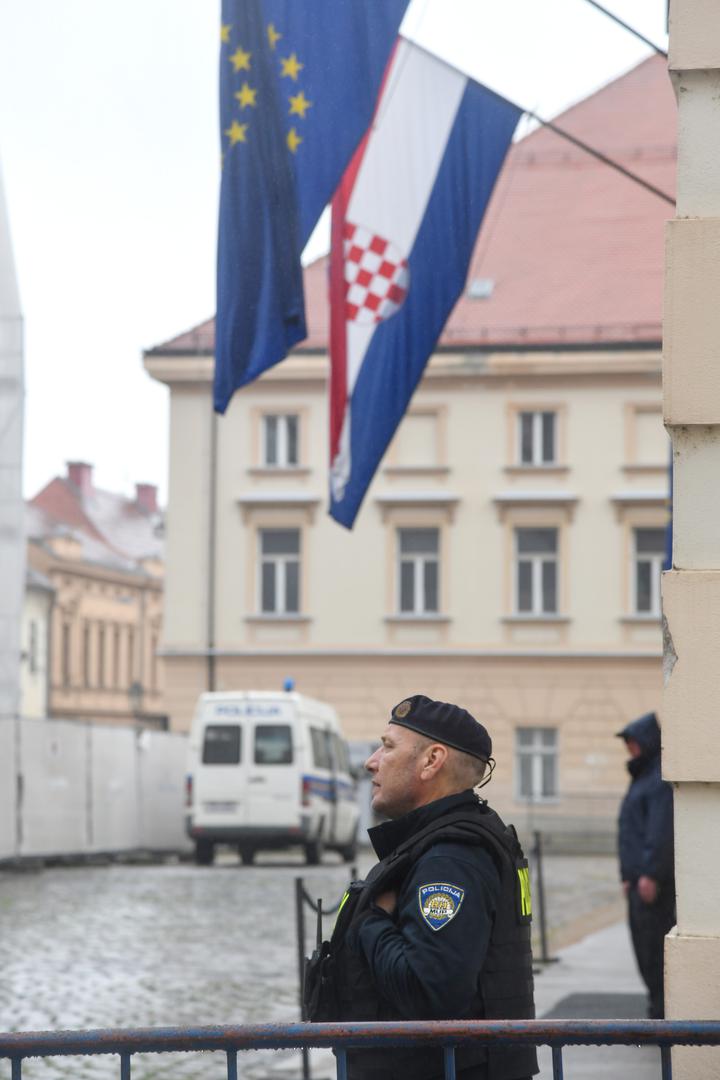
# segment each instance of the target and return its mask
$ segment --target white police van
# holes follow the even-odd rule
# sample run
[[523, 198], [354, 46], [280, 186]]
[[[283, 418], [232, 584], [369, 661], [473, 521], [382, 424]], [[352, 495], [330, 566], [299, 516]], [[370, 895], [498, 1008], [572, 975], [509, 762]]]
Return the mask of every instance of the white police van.
[[236, 845], [243, 864], [251, 864], [258, 850], [302, 846], [308, 864], [318, 864], [324, 849], [336, 849], [348, 863], [355, 857], [359, 811], [347, 748], [333, 707], [294, 692], [206, 692], [199, 697], [190, 736], [187, 784], [187, 833], [194, 843], [197, 864], [211, 864], [217, 843]]

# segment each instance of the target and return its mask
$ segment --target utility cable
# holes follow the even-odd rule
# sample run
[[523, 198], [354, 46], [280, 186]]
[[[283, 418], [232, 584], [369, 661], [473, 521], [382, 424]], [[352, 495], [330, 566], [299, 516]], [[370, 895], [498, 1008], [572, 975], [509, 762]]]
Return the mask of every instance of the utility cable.
[[641, 186], [671, 205], [675, 207], [675, 198], [636, 174], [605, 154], [579, 139], [554, 123], [544, 119], [531, 110], [524, 109], [525, 114], [536, 120], [541, 125], [552, 131], [572, 144]]
[[[599, 161], [615, 170], [674, 207], [676, 198], [652, 184], [607, 155], [591, 146], [551, 121], [545, 119], [532, 110], [528, 109], [495, 91], [491, 92], [537, 122]], [[423, 45], [411, 39], [405, 39], [411, 41], [414, 47], [427, 53], [451, 67], [455, 66], [438, 57]], [[469, 74], [466, 78], [473, 79]]]
[[651, 48], [659, 55], [667, 58], [668, 53], [657, 45], [644, 35], [607, 9], [596, 0], [587, 0], [585, 1], [625, 29]]

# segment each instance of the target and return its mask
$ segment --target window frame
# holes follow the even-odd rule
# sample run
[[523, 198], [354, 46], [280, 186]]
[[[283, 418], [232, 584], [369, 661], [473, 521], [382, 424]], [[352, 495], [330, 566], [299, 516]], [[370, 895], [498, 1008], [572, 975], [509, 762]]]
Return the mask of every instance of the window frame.
[[[516, 433], [515, 438], [515, 463], [518, 467], [531, 469], [536, 468], [546, 468], [558, 465], [558, 432], [559, 422], [558, 411], [553, 408], [544, 408], [519, 408], [515, 414]], [[523, 460], [523, 418], [527, 416], [531, 417], [531, 460]], [[550, 417], [552, 421], [552, 456], [546, 459], [544, 455], [544, 417]]]
[[312, 724], [309, 728], [310, 734], [313, 768], [333, 772], [333, 750], [330, 731]]
[[[546, 725], [516, 726], [514, 739], [515, 791], [516, 802], [535, 805], [557, 802], [560, 797], [559, 770], [559, 745], [558, 728]], [[553, 762], [552, 777], [552, 793], [542, 794], [544, 776], [543, 763], [546, 758], [551, 758]], [[523, 773], [521, 762], [529, 757], [531, 764], [531, 793], [523, 793]], [[532, 744], [528, 746], [521, 745], [520, 736], [525, 733], [532, 733], [533, 737]], [[542, 735], [547, 732], [552, 733], [553, 739], [552, 745], [545, 745], [542, 740]]]
[[[631, 614], [637, 618], [660, 619], [662, 615], [661, 580], [661, 575], [665, 561], [665, 531], [661, 526], [639, 525], [631, 525]], [[638, 565], [641, 560], [651, 563], [650, 580], [651, 608], [646, 611], [640, 611], [638, 604]], [[640, 530], [657, 532], [663, 534], [663, 548], [652, 554], [639, 553], [637, 549], [637, 535]]]
[[[252, 762], [254, 766], [267, 767], [273, 767], [292, 766], [295, 762], [295, 748], [292, 725], [286, 722], [276, 723], [258, 722], [254, 726], [253, 733]], [[258, 733], [267, 729], [282, 730], [288, 735], [284, 747], [287, 754], [280, 760], [258, 760]]]
[[[296, 525], [264, 525], [257, 528], [257, 611], [259, 616], [267, 618], [280, 617], [292, 617], [302, 614], [302, 555], [303, 529]], [[272, 553], [265, 555], [263, 550], [264, 536], [270, 532], [292, 532], [296, 534], [298, 550], [296, 555]], [[275, 608], [271, 609], [264, 609], [263, 570], [266, 563], [271, 563], [274, 567]], [[297, 568], [297, 608], [289, 609], [287, 603], [287, 565], [293, 562]], [[278, 605], [279, 598], [283, 602]]]
[[[236, 767], [243, 764], [243, 744], [244, 740], [243, 735], [244, 728], [242, 724], [217, 724], [209, 723], [204, 726], [203, 735], [203, 740], [200, 752], [200, 763], [204, 766], [227, 766]], [[206, 755], [208, 743], [207, 735], [211, 729], [215, 731], [221, 730], [230, 732], [237, 733], [237, 757], [230, 760], [207, 760]]]
[[[299, 468], [301, 464], [301, 418], [300, 413], [295, 411], [277, 412], [273, 411], [262, 413], [260, 424], [260, 463], [262, 468], [270, 470], [279, 469], [292, 469]], [[276, 425], [276, 461], [272, 462], [268, 460], [269, 438], [269, 421], [274, 421]], [[291, 461], [289, 451], [291, 439], [289, 434], [290, 420], [295, 422], [295, 431], [294, 438], [295, 460]]]
[[[560, 611], [560, 570], [561, 530], [559, 526], [554, 524], [550, 525], [539, 524], [535, 525], [513, 524], [512, 529], [513, 557], [512, 572], [512, 609], [515, 617], [534, 619], [553, 618], [558, 616]], [[555, 532], [555, 551], [551, 553], [520, 553], [519, 548], [519, 532], [533, 530], [543, 530]], [[531, 564], [531, 595], [532, 605], [530, 610], [521, 610], [520, 605], [519, 575], [521, 560]], [[543, 568], [546, 563], [551, 563], [555, 566], [554, 607], [551, 611], [544, 607], [544, 597]]]
[[[395, 602], [396, 614], [401, 617], [419, 618], [439, 615], [441, 610], [441, 551], [442, 531], [438, 525], [421, 526], [407, 525], [397, 525], [395, 532], [396, 555], [395, 560], [395, 575], [396, 579]], [[419, 552], [403, 554], [402, 547], [402, 532], [419, 532], [436, 533], [436, 552]], [[403, 564], [413, 565], [413, 604], [411, 609], [404, 609], [402, 605], [403, 599]], [[434, 609], [427, 606], [425, 575], [425, 569], [431, 563], [435, 564], [436, 582], [435, 586], [436, 600]]]

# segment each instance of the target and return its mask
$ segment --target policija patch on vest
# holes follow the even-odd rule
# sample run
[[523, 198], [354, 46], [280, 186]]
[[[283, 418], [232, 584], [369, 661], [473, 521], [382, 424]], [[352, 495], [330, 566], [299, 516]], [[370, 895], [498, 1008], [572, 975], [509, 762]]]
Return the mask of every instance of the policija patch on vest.
[[432, 930], [437, 931], [444, 927], [457, 915], [465, 895], [465, 890], [449, 883], [431, 883], [419, 887], [418, 896], [420, 911], [424, 920]]

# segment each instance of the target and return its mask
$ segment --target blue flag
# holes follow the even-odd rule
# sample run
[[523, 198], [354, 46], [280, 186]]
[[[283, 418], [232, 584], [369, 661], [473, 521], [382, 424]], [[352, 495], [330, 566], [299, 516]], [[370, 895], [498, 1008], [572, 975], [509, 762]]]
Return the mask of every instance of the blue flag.
[[217, 411], [224, 412], [235, 390], [284, 358], [290, 348], [306, 336], [300, 255], [325, 206], [330, 201], [348, 162], [370, 122], [378, 91], [408, 0], [386, 0], [372, 4], [350, 0], [223, 0], [220, 63], [220, 103], [222, 167], [219, 230], [214, 403]]

